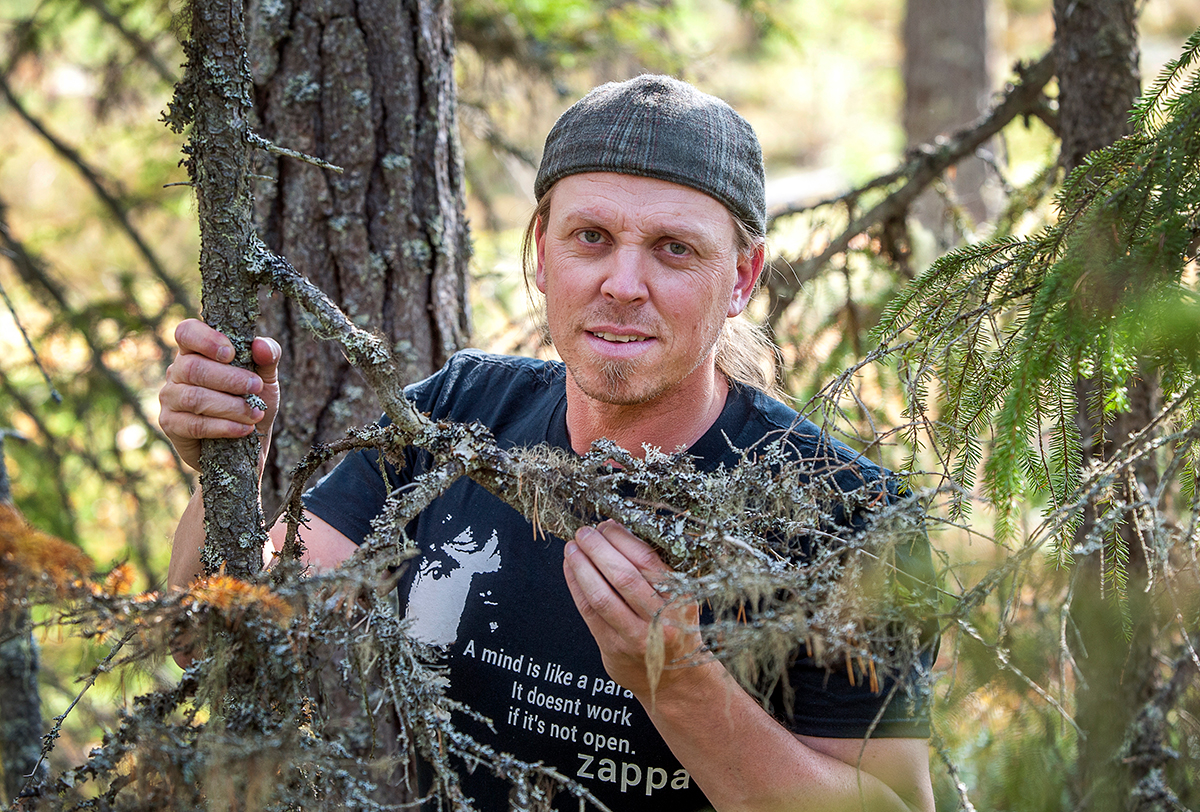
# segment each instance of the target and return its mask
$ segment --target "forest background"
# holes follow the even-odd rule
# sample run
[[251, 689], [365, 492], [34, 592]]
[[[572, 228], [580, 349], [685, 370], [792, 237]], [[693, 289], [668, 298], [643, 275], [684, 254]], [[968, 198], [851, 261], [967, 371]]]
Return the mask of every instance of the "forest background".
[[[156, 398], [177, 320], [196, 313], [199, 287], [195, 198], [179, 165], [181, 140], [160, 123], [184, 59], [172, 26], [176, 8], [156, 2], [5, 2], [0, 117], [0, 283], [11, 309], [0, 321], [1, 424], [25, 438], [4, 445], [14, 501], [32, 525], [80, 547], [106, 572], [121, 562], [139, 590], [162, 585], [172, 528], [193, 484], [155, 429]], [[520, 279], [518, 252], [540, 141], [558, 113], [595, 83], [651, 70], [674, 73], [726, 99], [752, 122], [764, 143], [772, 208], [804, 210], [896, 168], [905, 152], [904, 4], [862, 0], [838, 2], [549, 3], [464, 0], [456, 5], [458, 109], [471, 233], [470, 344], [502, 352], [544, 352]], [[1074, 678], [1062, 644], [1068, 569], [1049, 546], [1026, 568], [998, 579], [969, 623], [950, 629], [939, 665], [933, 754], [939, 808], [1064, 809], [1081, 797], [1071, 693]], [[1006, 129], [987, 149], [999, 170], [982, 189], [982, 210], [958, 209], [917, 227], [906, 263], [884, 261], [886, 237], [859, 240], [853, 255], [758, 303], [758, 317], [771, 320], [784, 359], [783, 387], [800, 407], [853, 366], [857, 404], [818, 408], [845, 421], [838, 431], [852, 442], [913, 421], [899, 375], [858, 365], [878, 340], [871, 331], [897, 291], [952, 244], [985, 237], [1006, 208], [1005, 193], [1033, 186], [1057, 157], [1058, 140], [1033, 113]], [[994, 515], [983, 495], [972, 494], [975, 509], [933, 527], [934, 546], [961, 593], [1000, 569], [1041, 526], [1046, 497]], [[166, 659], [153, 666], [101, 677], [67, 718], [49, 761], [54, 772], [82, 762], [133, 695], [178, 680], [179, 670]], [[987, 89], [999, 93], [1018, 60], [1036, 60], [1055, 38], [1050, 2], [1011, 1], [986, 5]], [[58, 717], [79, 695], [77, 676], [92, 673], [109, 646], [60, 630], [51, 609], [40, 608], [44, 719]], [[1141, 65], [1147, 79], [1178, 53], [1198, 22], [1185, 0], [1153, 0], [1139, 6]], [[1195, 687], [1169, 710], [1183, 805], [1197, 805], [1198, 703]], [[770, 236], [777, 270], [800, 267], [833, 225], [801, 214], [780, 218]], [[896, 470], [925, 470], [899, 434], [874, 452]], [[1051, 200], [1038, 198], [1014, 233], [1053, 218]], [[946, 520], [949, 498], [931, 499]]]

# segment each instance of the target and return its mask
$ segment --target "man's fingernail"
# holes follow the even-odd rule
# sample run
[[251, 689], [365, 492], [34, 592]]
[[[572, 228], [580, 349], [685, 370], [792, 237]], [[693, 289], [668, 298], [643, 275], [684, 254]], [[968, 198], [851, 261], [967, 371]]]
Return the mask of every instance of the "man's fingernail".
[[223, 346], [217, 349], [216, 357], [218, 361], [227, 363], [233, 359], [234, 353], [233, 349], [227, 346]]

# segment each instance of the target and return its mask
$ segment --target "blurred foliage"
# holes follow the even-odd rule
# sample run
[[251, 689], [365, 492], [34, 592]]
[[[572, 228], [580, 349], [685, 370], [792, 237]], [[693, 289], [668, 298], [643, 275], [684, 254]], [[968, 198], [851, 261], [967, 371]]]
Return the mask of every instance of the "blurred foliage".
[[[948, 614], [962, 613], [944, 642], [939, 670], [935, 777], [939, 808], [1061, 809], [1069, 805], [1075, 737], [1070, 721], [1073, 673], [1064, 644], [1069, 573], [1042, 549], [1071, 519], [1055, 511], [1081, 483], [1067, 475], [1076, 437], [1043, 457], [1037, 441], [1068, 422], [1037, 410], [1033, 395], [1062, 393], [1064, 377], [1087, 365], [1111, 376], [1106, 411], [1122, 409], [1120, 378], [1148, 359], [1171, 392], [1194, 398], [1197, 321], [1195, 247], [1170, 242], [1195, 226], [1195, 186], [1155, 172], [1189, 170], [1186, 153], [1156, 151], [1154, 135], [1181, 115], [1196, 81], [1184, 66], [1179, 80], [1142, 108], [1143, 140], [1126, 144], [1060, 190], [1053, 133], [1036, 118], [1014, 122], [1002, 132], [1003, 158], [995, 182], [1008, 203], [991, 224], [960, 222], [963, 251], [938, 261], [943, 248], [916, 232], [908, 270], [888, 257], [887, 234], [868, 232], [806, 284], [774, 323], [785, 362], [783, 382], [799, 406], [896, 469], [949, 472], [913, 477], [914, 487], [933, 487], [934, 539], [945, 572]], [[0, 312], [0, 427], [16, 427], [29, 441], [6, 444], [15, 501], [34, 526], [79, 546], [106, 570], [128, 560], [138, 590], [161, 585], [173, 526], [191, 483], [155, 429], [156, 391], [168, 362], [172, 325], [195, 308], [197, 238], [192, 197], [179, 166], [179, 142], [158, 122], [182, 62], [169, 4], [157, 0], [6, 0], [0, 62], [0, 279], [16, 313]], [[476, 343], [500, 350], [541, 351], [517, 268], [517, 233], [533, 208], [529, 190], [542, 138], [558, 114], [591, 85], [648, 70], [676, 73], [729, 100], [759, 131], [766, 154], [774, 205], [802, 204], [806, 211], [777, 221], [770, 240], [781, 268], [809, 254], [848, 224], [844, 208], [814, 205], [893, 167], [899, 158], [899, 2], [848, 0], [818, 4], [756, 0], [460, 0], [456, 5], [460, 109], [476, 249]], [[1152, 311], [1130, 307], [1071, 327], [1080, 342], [1064, 368], [1045, 344], [1015, 345], [1040, 313], [1052, 320], [1067, 309], [1083, 265], [1059, 263], [1041, 300], [1002, 297], [987, 281], [1025, 251], [1059, 256], [1041, 242], [1076, 226], [1058, 218], [1080, 202], [1121, 203], [1134, 181], [1149, 182], [1157, 212], [1123, 233], [1128, 275], [1175, 257], [1147, 297]], [[131, 694], [175, 682], [180, 670], [152, 659], [119, 677], [102, 675], [111, 641], [56, 631], [56, 616], [42, 609], [46, 717], [60, 714], [80, 691], [73, 679], [98, 667], [100, 690], [87, 694], [69, 718], [51, 758], [56, 772], [81, 763]], [[1200, 626], [1189, 437], [1159, 454], [1184, 483], [1159, 494], [1163, 528], [1186, 541], [1163, 557], [1164, 608], [1162, 650], [1179, 649], [1186, 631]], [[1027, 347], [1008, 362], [951, 350], [938, 361], [876, 329], [884, 312], [896, 328], [908, 325], [895, 293], [920, 276], [907, 301], [928, 319], [949, 317], [930, 298], [952, 271], [974, 265], [973, 286], [942, 289], [946, 301], [986, 305], [993, 350]], [[1048, 0], [1010, 0], [997, 6], [996, 65], [1040, 55], [1053, 37]], [[1181, 755], [1166, 771], [1184, 806], [1200, 806], [1200, 699], [1194, 686], [1168, 714], [1169, 745]], [[1188, 2], [1160, 0], [1145, 6], [1141, 24], [1147, 52], [1174, 56], [1196, 22]], [[936, 400], [957, 392], [977, 407], [955, 415]], [[14, 320], [28, 331], [50, 383], [37, 371]], [[967, 335], [941, 321], [938, 334], [960, 348]], [[907, 353], [903, 364], [874, 363], [893, 349]], [[1171, 428], [1183, 430], [1196, 416], [1175, 412]], [[1020, 373], [1039, 383], [1003, 390]], [[1077, 230], [1079, 248], [1089, 248], [1095, 231]], [[1008, 461], [980, 467], [998, 449]], [[966, 488], [981, 475], [991, 490]]]

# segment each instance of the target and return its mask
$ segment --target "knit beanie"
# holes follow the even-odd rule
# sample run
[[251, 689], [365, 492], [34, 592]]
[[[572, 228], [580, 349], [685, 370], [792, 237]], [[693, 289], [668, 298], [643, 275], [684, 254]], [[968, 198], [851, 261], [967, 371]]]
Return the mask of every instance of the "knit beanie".
[[596, 88], [562, 114], [548, 135], [533, 191], [539, 202], [556, 181], [569, 175], [590, 172], [612, 172], [654, 178], [687, 186], [719, 200], [757, 236], [765, 235], [766, 209], [762, 152], [753, 128], [725, 102], [669, 76], [645, 75], [620, 83], [608, 83]]

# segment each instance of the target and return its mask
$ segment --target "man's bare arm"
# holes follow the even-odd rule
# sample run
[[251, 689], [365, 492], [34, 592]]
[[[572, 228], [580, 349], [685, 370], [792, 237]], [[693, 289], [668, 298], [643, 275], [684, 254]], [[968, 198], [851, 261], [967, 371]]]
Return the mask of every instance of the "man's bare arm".
[[665, 662], [682, 661], [703, 647], [697, 632], [699, 609], [693, 602], [668, 605], [653, 585], [669, 571], [652, 549], [615, 522], [605, 522], [597, 528], [583, 528], [565, 548], [564, 572], [575, 602], [598, 644], [609, 676], [633, 692], [648, 712], [660, 734], [718, 812], [749, 810], [785, 810], [931, 812], [933, 805], [926, 741], [919, 739], [837, 739], [797, 736], [784, 728], [741, 689], [720, 663], [712, 659], [699, 665], [665, 669], [653, 694], [646, 670], [647, 634], [652, 617], [662, 612]]
[[[199, 320], [182, 321], [175, 331], [178, 353], [160, 393], [160, 425], [183, 459], [190, 466], [199, 471], [200, 440], [210, 438], [239, 438], [258, 430], [262, 441], [259, 467], [261, 475], [279, 402], [278, 366], [281, 348], [273, 339], [257, 337], [250, 347], [256, 370], [252, 371], [230, 366], [234, 349], [227, 337]], [[202, 494], [198, 487], [180, 519], [174, 537], [167, 582], [174, 588], [184, 588], [202, 572], [200, 553], [205, 538]], [[354, 552], [354, 543], [320, 518], [310, 517], [304, 536], [307, 562], [321, 569], [332, 568]], [[284, 528], [278, 525], [270, 531], [270, 546], [263, 551], [265, 561], [282, 545]], [[258, 395], [266, 405], [266, 410], [254, 408], [245, 400], [248, 394]]]

